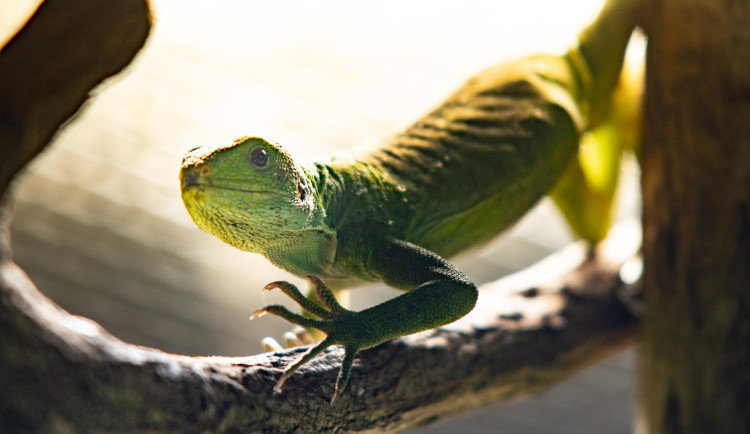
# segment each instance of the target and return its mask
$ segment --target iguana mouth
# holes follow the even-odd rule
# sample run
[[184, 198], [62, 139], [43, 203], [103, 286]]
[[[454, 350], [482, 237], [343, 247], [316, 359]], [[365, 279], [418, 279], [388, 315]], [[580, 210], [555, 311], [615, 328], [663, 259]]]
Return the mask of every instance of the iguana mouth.
[[211, 180], [206, 181], [202, 179], [200, 173], [192, 170], [188, 171], [183, 170], [180, 174], [181, 176], [181, 186], [184, 191], [191, 188], [206, 189], [213, 189], [241, 192], [242, 193], [274, 195], [284, 197], [284, 195], [278, 192], [266, 190], [259, 190], [223, 185], [218, 185]]
[[279, 192], [264, 190], [259, 190], [249, 189], [237, 187], [233, 187], [221, 185], [217, 185], [212, 183], [200, 183], [196, 182], [194, 185], [198, 187], [221, 190], [234, 191], [243, 193], [258, 194], [273, 195], [281, 197], [285, 197], [286, 196]]

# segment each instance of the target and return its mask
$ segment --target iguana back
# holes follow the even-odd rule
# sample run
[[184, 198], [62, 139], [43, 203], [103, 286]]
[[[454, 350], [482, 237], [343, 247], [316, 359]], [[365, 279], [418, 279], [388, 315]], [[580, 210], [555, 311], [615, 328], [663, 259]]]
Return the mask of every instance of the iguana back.
[[[410, 206], [401, 207], [408, 223], [403, 236], [405, 240], [447, 257], [492, 238], [514, 222], [550, 190], [576, 152], [579, 127], [576, 123], [577, 106], [570, 96], [580, 88], [580, 78], [562, 57], [536, 56], [525, 61], [494, 67], [471, 80], [443, 104], [400, 133], [388, 139], [385, 144], [368, 156], [367, 161], [381, 168], [401, 186]], [[538, 68], [540, 64], [546, 65], [546, 76], [530, 74], [531, 68]], [[561, 85], [568, 90], [562, 93]]]

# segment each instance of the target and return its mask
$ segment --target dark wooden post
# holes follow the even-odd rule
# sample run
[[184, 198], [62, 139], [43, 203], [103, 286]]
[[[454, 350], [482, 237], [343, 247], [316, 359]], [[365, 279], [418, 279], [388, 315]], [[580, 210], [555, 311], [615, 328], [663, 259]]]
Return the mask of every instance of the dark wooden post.
[[746, 0], [653, 0], [648, 6], [646, 25], [649, 39], [642, 163], [643, 172], [645, 284], [647, 311], [644, 323], [641, 366], [641, 428], [648, 432], [750, 433], [750, 3]]

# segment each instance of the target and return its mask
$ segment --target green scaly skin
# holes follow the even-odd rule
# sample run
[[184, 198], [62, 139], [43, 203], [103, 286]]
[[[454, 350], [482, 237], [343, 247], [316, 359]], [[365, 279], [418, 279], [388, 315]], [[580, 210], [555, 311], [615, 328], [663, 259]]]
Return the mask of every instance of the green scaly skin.
[[[541, 55], [495, 66], [473, 78], [441, 105], [404, 131], [386, 140], [379, 148], [358, 158], [309, 164], [298, 163], [281, 146], [257, 137], [243, 137], [228, 145], [192, 149], [184, 158], [180, 175], [183, 202], [198, 227], [239, 249], [259, 253], [281, 268], [311, 280], [320, 305], [309, 300], [288, 282], [273, 282], [266, 289], [279, 288], [316, 318], [299, 315], [279, 305], [266, 306], [255, 314], [272, 313], [301, 326], [321, 330], [328, 336], [287, 369], [275, 388], [277, 392], [293, 372], [332, 344], [342, 344], [346, 350], [332, 401], [344, 390], [356, 353], [390, 339], [450, 323], [470, 312], [477, 300], [476, 285], [444, 259], [488, 241], [517, 220], [555, 185], [576, 153], [580, 133], [590, 127], [595, 114], [603, 110], [619, 72], [622, 53], [635, 21], [612, 11], [620, 7], [609, 5], [594, 25], [584, 32], [582, 42], [563, 56]], [[358, 313], [338, 305], [332, 291], [368, 281], [380, 281], [406, 292], [396, 298]]]

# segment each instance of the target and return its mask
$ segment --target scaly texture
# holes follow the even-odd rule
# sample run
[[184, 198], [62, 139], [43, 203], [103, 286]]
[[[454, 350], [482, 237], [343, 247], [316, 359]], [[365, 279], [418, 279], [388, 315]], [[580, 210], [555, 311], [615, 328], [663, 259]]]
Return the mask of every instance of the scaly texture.
[[[299, 276], [313, 276], [315, 291], [323, 307], [312, 307], [290, 284], [274, 283], [319, 320], [296, 314], [279, 305], [266, 306], [255, 314], [272, 313], [300, 325], [321, 330], [328, 336], [287, 369], [277, 385], [277, 391], [293, 371], [332, 344], [341, 344], [347, 350], [333, 399], [345, 386], [355, 353], [390, 339], [449, 323], [471, 311], [478, 295], [472, 282], [444, 259], [492, 238], [515, 221], [552, 188], [576, 153], [580, 133], [595, 123], [590, 114], [601, 113], [619, 73], [624, 49], [634, 24], [632, 9], [611, 6], [607, 6], [599, 20], [584, 33], [580, 44], [563, 56], [540, 55], [496, 66], [474, 77], [438, 108], [370, 153], [358, 158], [305, 165], [296, 162], [282, 147], [257, 137], [243, 137], [226, 146], [196, 148], [186, 155], [181, 172], [182, 198], [196, 225], [239, 249], [260, 253], [277, 265]], [[380, 305], [358, 312], [349, 311], [337, 304], [331, 291], [364, 281], [379, 281], [408, 292]]]

